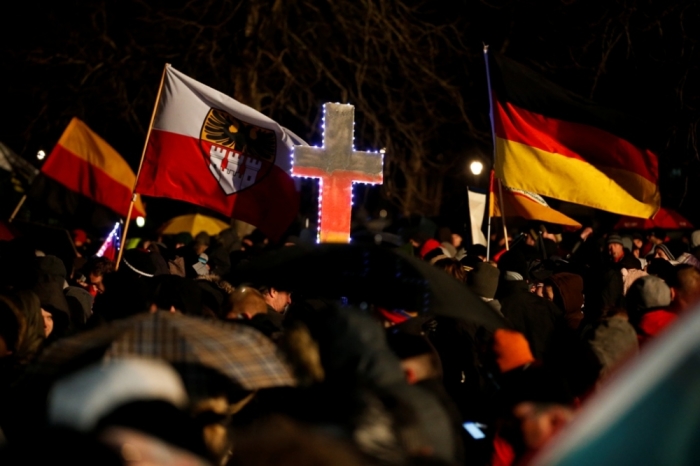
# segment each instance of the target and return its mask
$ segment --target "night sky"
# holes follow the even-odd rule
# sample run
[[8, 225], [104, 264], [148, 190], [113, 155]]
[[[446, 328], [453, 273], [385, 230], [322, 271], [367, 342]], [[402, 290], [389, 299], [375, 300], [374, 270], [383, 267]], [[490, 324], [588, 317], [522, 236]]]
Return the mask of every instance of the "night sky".
[[33, 163], [39, 148], [49, 152], [72, 117], [77, 115], [118, 150], [133, 167], [137, 167], [163, 66], [167, 62], [194, 78], [256, 108], [313, 143], [320, 142], [319, 112], [325, 100], [356, 104], [356, 146], [360, 149], [387, 148], [386, 184], [373, 203], [394, 206], [397, 212], [449, 215], [460, 208], [466, 183], [485, 185], [485, 180], [468, 180], [463, 167], [475, 156], [487, 161], [492, 153], [482, 49], [483, 44], [535, 69], [562, 87], [616, 108], [626, 110], [652, 123], [661, 164], [662, 204], [678, 209], [699, 225], [700, 173], [697, 130], [700, 119], [700, 7], [697, 1], [559, 1], [545, 0], [440, 2], [374, 0], [270, 2], [91, 0], [52, 2], [23, 1], [4, 8], [0, 58], [3, 72], [0, 96], [3, 106], [0, 140]]

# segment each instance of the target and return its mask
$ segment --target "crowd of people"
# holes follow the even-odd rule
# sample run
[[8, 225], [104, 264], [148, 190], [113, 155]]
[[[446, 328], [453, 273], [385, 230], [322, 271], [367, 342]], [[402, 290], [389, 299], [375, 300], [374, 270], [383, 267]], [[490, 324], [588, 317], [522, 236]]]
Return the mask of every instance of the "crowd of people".
[[[534, 224], [507, 239], [492, 237], [490, 258], [484, 245], [464, 246], [462, 237], [444, 227], [435, 232], [406, 228], [394, 245], [355, 245], [356, 250], [391, 247], [445, 272], [442, 279], [461, 282], [476, 298], [478, 306], [464, 302], [464, 318], [414, 308], [380, 305], [357, 289], [331, 298], [327, 286], [297, 288], [304, 279], [304, 259], [314, 248], [295, 236], [274, 245], [258, 231], [241, 238], [230, 228], [212, 237], [205, 233], [153, 237], [124, 252], [120, 263], [94, 255], [84, 234], [76, 234], [76, 244], [83, 255], [71, 263], [40, 250], [21, 237], [0, 245], [0, 465], [62, 462], [73, 464], [350, 465], [506, 465], [525, 464], [575, 417], [580, 406], [613, 374], [700, 298], [700, 230], [689, 235], [659, 230], [622, 234], [585, 228], [571, 233], [549, 233], [544, 225]], [[342, 282], [345, 264], [340, 261], [319, 272]], [[492, 325], [468, 316], [487, 313]]]

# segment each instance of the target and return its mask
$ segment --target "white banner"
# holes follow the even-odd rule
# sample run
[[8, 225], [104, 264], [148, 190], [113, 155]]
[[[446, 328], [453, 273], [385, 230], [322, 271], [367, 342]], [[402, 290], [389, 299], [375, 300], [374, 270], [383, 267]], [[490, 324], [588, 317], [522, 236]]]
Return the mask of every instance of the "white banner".
[[479, 193], [468, 190], [468, 196], [470, 216], [472, 239], [473, 244], [480, 244], [486, 246], [487, 244], [485, 236], [481, 228], [485, 212], [487, 198], [486, 194]]

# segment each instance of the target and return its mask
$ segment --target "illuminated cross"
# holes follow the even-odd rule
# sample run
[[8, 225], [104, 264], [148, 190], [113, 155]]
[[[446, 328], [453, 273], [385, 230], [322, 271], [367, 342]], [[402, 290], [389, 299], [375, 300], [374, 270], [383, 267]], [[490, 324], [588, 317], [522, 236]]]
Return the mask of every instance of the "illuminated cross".
[[319, 206], [319, 238], [321, 242], [349, 242], [350, 234], [352, 195], [352, 186], [354, 182], [381, 184], [383, 180], [383, 155], [377, 152], [365, 152], [355, 151], [353, 145], [354, 121], [354, 106], [328, 103], [324, 105], [324, 124], [323, 147], [295, 146], [293, 153], [293, 164], [292, 175], [297, 176], [319, 178], [320, 187]]

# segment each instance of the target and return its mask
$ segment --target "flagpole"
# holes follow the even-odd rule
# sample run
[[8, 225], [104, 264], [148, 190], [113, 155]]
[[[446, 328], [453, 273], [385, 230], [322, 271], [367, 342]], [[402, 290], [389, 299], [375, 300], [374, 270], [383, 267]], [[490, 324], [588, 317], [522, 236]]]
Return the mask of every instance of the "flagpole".
[[488, 212], [487, 229], [487, 260], [490, 260], [491, 244], [491, 229], [493, 214], [495, 209], [493, 205], [494, 175], [494, 170], [491, 168], [489, 178], [489, 185], [487, 201]]
[[[489, 45], [484, 44], [483, 50], [486, 70], [487, 84], [489, 103], [489, 114], [492, 132], [493, 156], [493, 165], [495, 168], [497, 151], [496, 142], [496, 138], [494, 116], [493, 96], [492, 94], [488, 51]], [[501, 216], [503, 227], [505, 244], [506, 250], [509, 250], [509, 245], [507, 233], [507, 229], [505, 219], [505, 214], [504, 201], [502, 191], [502, 184], [499, 178], [498, 180], [499, 194], [499, 201], [501, 209]], [[489, 217], [489, 235], [490, 233], [490, 226], [491, 220]]]
[[132, 197], [127, 214], [122, 235], [118, 254], [115, 265], [115, 270], [118, 270], [126, 243], [125, 242], [133, 209], [137, 194], [135, 191], [137, 185], [144, 160], [153, 125], [159, 104], [165, 79], [167, 70], [170, 64], [166, 63], [163, 71], [150, 121], [147, 132], [147, 136], [143, 148], [133, 189], [132, 190]]
[[13, 211], [10, 217], [9, 218], [8, 223], [12, 223], [12, 222], [16, 216], [23, 205], [27, 198], [27, 194], [24, 194]]
[[502, 185], [501, 180], [497, 178], [498, 182], [499, 192], [499, 200], [501, 211], [501, 216], [503, 228], [504, 238], [506, 250], [509, 250], [509, 244], [506, 224], [505, 219], [505, 211], [504, 200], [502, 192]]

